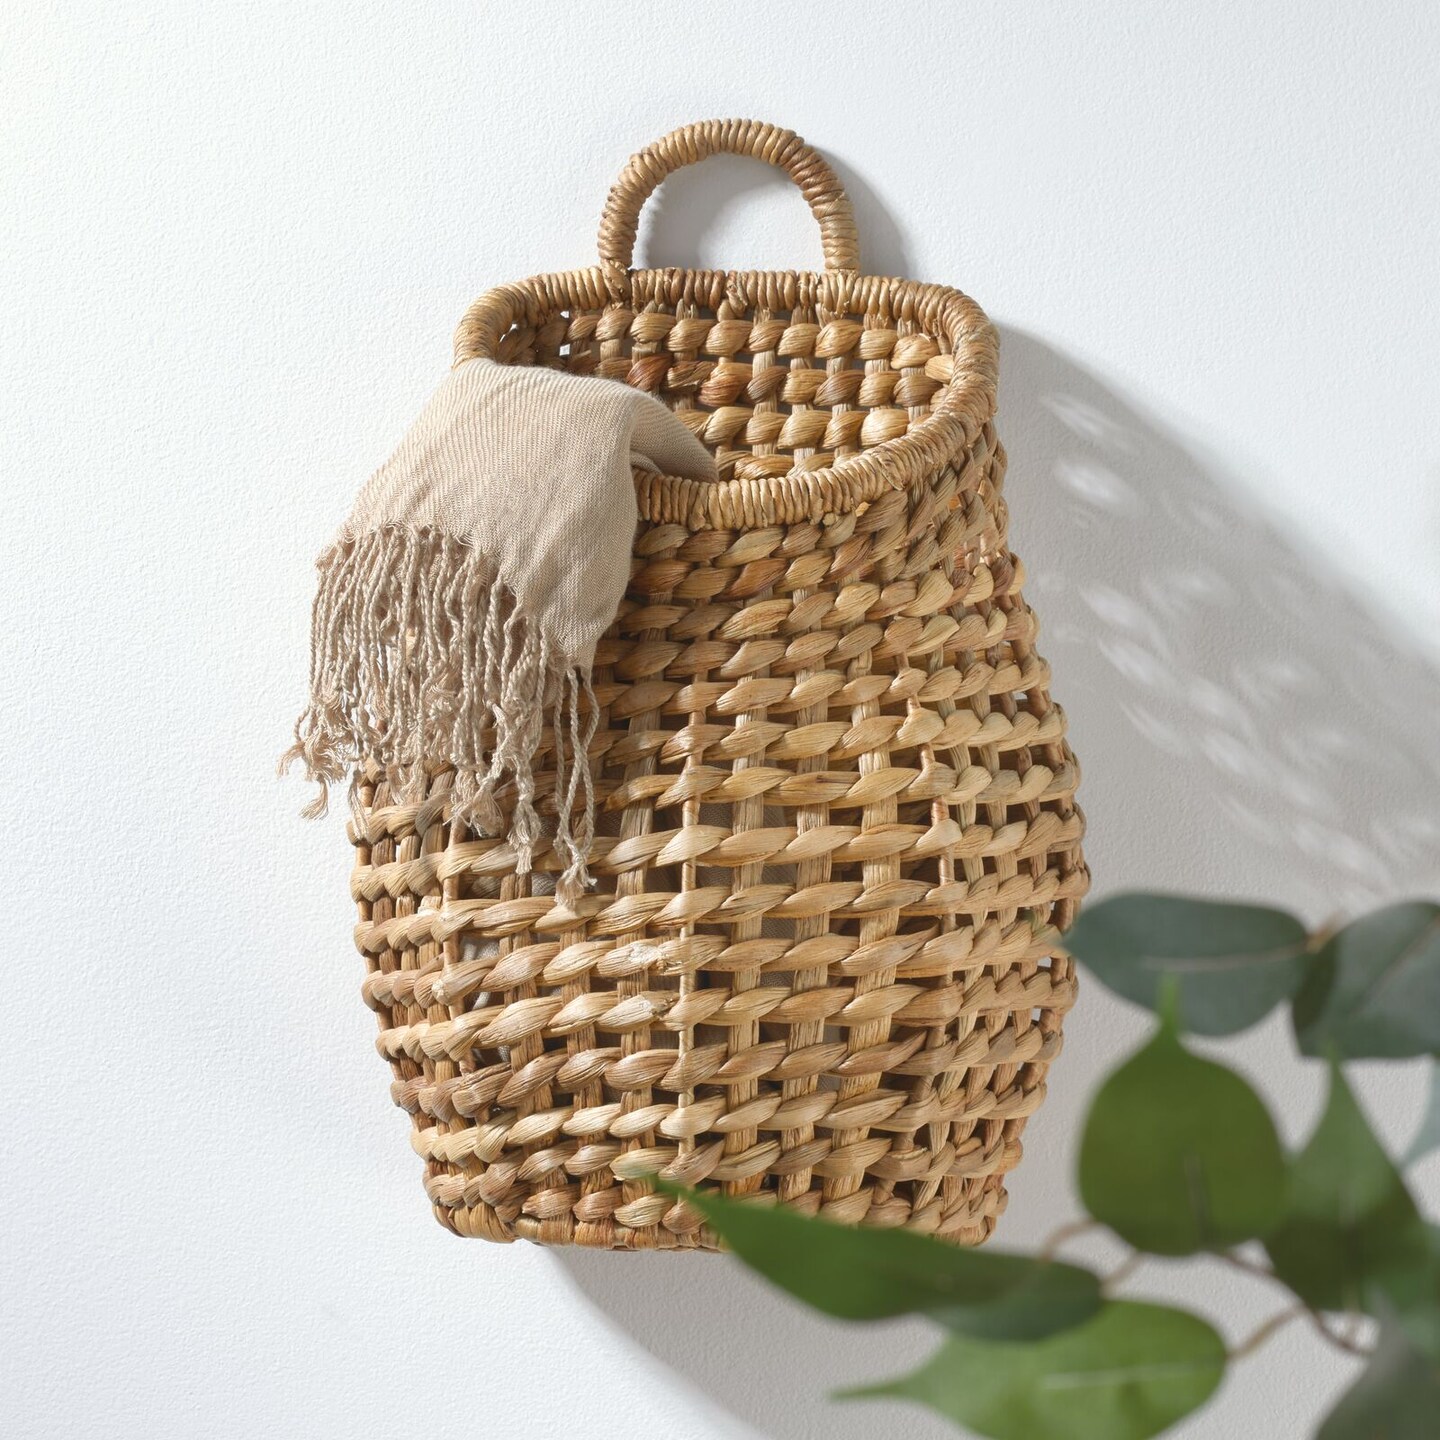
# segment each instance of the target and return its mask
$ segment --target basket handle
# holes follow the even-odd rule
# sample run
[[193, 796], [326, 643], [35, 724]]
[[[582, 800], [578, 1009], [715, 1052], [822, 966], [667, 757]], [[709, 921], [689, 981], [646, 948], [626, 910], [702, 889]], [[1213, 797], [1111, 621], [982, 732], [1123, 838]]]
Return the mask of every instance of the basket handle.
[[832, 167], [795, 133], [757, 120], [705, 120], [676, 129], [631, 157], [609, 193], [600, 222], [598, 244], [600, 259], [612, 286], [626, 293], [641, 209], [666, 175], [718, 153], [729, 153], [758, 159], [785, 170], [801, 191], [820, 227], [826, 271], [856, 271], [859, 267], [858, 245], [852, 205]]

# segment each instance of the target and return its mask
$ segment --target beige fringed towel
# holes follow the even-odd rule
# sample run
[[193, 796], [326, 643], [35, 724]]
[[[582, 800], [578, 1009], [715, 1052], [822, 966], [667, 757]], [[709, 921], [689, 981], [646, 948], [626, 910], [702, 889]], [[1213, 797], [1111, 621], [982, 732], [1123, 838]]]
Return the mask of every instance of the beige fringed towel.
[[307, 814], [324, 813], [329, 785], [344, 781], [367, 759], [382, 768], [399, 796], [420, 799], [429, 772], [453, 768], [452, 814], [469, 827], [494, 835], [506, 824], [496, 791], [510, 784], [508, 834], [520, 872], [529, 872], [542, 835], [531, 763], [548, 717], [554, 728], [557, 820], [554, 847], [563, 868], [556, 895], [571, 903], [589, 882], [585, 861], [594, 832], [594, 802], [587, 755], [597, 716], [589, 679], [596, 643], [616, 615], [628, 578], [637, 513], [632, 465], [699, 479], [716, 479], [713, 459], [682, 423], [654, 398], [614, 381], [473, 359], [450, 373], [393, 455], [368, 482], [334, 544], [321, 557], [312, 621], [310, 698], [284, 763], [299, 759], [323, 790]]

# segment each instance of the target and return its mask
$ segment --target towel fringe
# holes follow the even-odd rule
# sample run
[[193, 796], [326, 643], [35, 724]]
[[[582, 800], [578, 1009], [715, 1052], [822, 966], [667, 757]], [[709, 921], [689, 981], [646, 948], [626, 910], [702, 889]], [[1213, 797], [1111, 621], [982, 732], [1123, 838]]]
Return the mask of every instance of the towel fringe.
[[327, 813], [330, 790], [369, 762], [383, 772], [397, 800], [418, 804], [433, 773], [452, 769], [452, 820], [481, 835], [507, 835], [520, 873], [531, 873], [544, 832], [536, 807], [535, 757], [543, 742], [546, 711], [551, 713], [554, 752], [555, 854], [563, 867], [555, 892], [562, 905], [573, 906], [592, 882], [586, 864], [595, 833], [595, 796], [588, 752], [599, 722], [589, 667], [570, 662], [523, 610], [483, 553], [438, 529], [389, 526], [337, 542], [319, 561], [320, 581], [312, 614], [310, 696], [280, 769], [299, 761], [321, 792], [303, 813], [312, 818]]

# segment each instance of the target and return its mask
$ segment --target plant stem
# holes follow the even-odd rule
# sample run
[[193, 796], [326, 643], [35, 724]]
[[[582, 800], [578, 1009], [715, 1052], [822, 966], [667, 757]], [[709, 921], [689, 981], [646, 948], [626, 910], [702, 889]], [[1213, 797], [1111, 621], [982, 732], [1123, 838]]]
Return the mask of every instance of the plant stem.
[[[1350, 1337], [1332, 1330], [1321, 1313], [1303, 1303], [1290, 1312], [1282, 1312], [1288, 1315], [1304, 1314], [1318, 1334], [1331, 1345], [1353, 1356], [1368, 1358], [1373, 1352]], [[1293, 1294], [1283, 1280], [1268, 1268], [1230, 1251], [1213, 1251], [1214, 1258], [1256, 1278], [1266, 1280]], [[1254, 1337], [1250, 1337], [1236, 1353], [1249, 1353]]]
[[1283, 1285], [1282, 1281], [1267, 1267], [1249, 1260], [1235, 1252], [1227, 1251], [1211, 1251], [1212, 1257], [1253, 1276]]
[[1070, 1222], [1058, 1228], [1043, 1242], [1037, 1257], [1042, 1263], [1054, 1260], [1059, 1250], [1067, 1241], [1101, 1227], [1100, 1222], [1088, 1217]]
[[1331, 1330], [1320, 1314], [1313, 1311], [1308, 1311], [1313, 1327], [1319, 1335], [1333, 1346], [1352, 1356], [1368, 1359], [1374, 1355], [1373, 1349]]
[[1279, 1312], [1273, 1315], [1237, 1346], [1229, 1351], [1227, 1359], [1232, 1362], [1246, 1358], [1263, 1346], [1272, 1336], [1296, 1318], [1310, 1313], [1307, 1307], [1301, 1304]]
[[1141, 1267], [1146, 1258], [1143, 1252], [1134, 1251], [1101, 1280], [1100, 1286], [1102, 1293], [1109, 1295]]

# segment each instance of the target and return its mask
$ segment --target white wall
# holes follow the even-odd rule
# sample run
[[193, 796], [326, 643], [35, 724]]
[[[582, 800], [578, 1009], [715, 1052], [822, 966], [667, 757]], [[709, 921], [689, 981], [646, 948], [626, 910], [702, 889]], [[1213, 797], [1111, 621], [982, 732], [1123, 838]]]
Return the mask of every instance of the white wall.
[[[0, 1430], [18, 1437], [495, 1436], [858, 1437], [949, 1434], [918, 1410], [822, 1406], [826, 1388], [899, 1369], [926, 1349], [919, 1327], [862, 1332], [816, 1322], [723, 1260], [557, 1254], [455, 1241], [434, 1225], [358, 992], [342, 824], [302, 825], [300, 788], [271, 779], [302, 686], [312, 556], [447, 365], [452, 324], [489, 283], [588, 262], [604, 190], [629, 151], [681, 121], [748, 113], [795, 127], [833, 156], [855, 197], [868, 266], [961, 285], [1001, 324], [1014, 531], [1083, 766], [1097, 890], [1144, 885], [1275, 897], [1316, 918], [1406, 892], [1437, 892], [1440, 470], [1440, 9], [1424, 0], [1075, 4], [497, 4], [11, 0], [0, 14], [0, 422], [3, 426], [3, 750], [11, 779], [6, 810]], [[802, 203], [761, 166], [720, 160], [667, 185], [641, 241], [657, 263], [814, 264], [818, 242]], [[1067, 1180], [1082, 1097], [1142, 1028], [1093, 984], [1085, 992], [1014, 1190], [1002, 1243], [1030, 1243], [1072, 1212]], [[1186, 1440], [1300, 1437], [1349, 1373], [1298, 1327], [1237, 1374]], [[1134, 1287], [1194, 1298], [1239, 1336], [1272, 1302], [1234, 1280], [1155, 1266]], [[1240, 1051], [1302, 1131], [1316, 1099], [1277, 1022]], [[1390, 1070], [1366, 1090], [1390, 1137], [1403, 1139], [1418, 1107], [1414, 1072]]]

